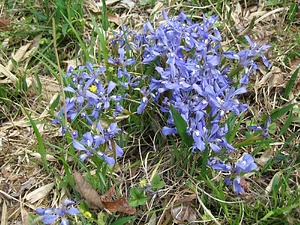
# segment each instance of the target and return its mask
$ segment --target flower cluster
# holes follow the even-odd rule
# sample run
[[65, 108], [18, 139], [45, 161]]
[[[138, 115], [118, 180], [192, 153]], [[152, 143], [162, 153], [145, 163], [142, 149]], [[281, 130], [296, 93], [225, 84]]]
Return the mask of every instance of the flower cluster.
[[[236, 53], [232, 51], [222, 52], [220, 43], [222, 39], [219, 31], [214, 25], [218, 18], [214, 16], [207, 18], [203, 15], [203, 24], [193, 23], [182, 11], [176, 19], [168, 19], [166, 12], [162, 12], [165, 22], [155, 30], [149, 22], [145, 24], [141, 33], [124, 28], [112, 42], [113, 48], [118, 49], [119, 59], [111, 59], [110, 61], [118, 66], [119, 78], [126, 78], [126, 84], [136, 84], [136, 78], [128, 73], [126, 66], [133, 64], [138, 59], [130, 58], [126, 59], [125, 51], [132, 52], [141, 57], [141, 63], [155, 68], [152, 74], [150, 85], [136, 88], [142, 95], [141, 103], [136, 113], [141, 114], [151, 99], [155, 103], [161, 105], [160, 110], [168, 114], [167, 124], [162, 130], [163, 135], [177, 134], [176, 123], [172, 115], [171, 105], [178, 111], [187, 124], [186, 133], [192, 137], [194, 142], [191, 149], [203, 151], [209, 146], [213, 152], [220, 152], [222, 148], [233, 151], [233, 146], [228, 143], [225, 136], [228, 131], [227, 125], [221, 122], [228, 113], [232, 112], [237, 115], [246, 110], [249, 105], [241, 103], [237, 97], [247, 91], [246, 86], [249, 76], [258, 66], [253, 59], [260, 55], [265, 65], [270, 66], [263, 52], [271, 46], [265, 45], [259, 46], [252, 42], [248, 36], [245, 37], [251, 48]], [[231, 66], [220, 63], [226, 58], [230, 60], [238, 60], [239, 65], [244, 72], [239, 83], [235, 85], [228, 75]]]
[[[233, 188], [236, 194], [238, 195], [245, 194], [245, 191], [241, 183], [241, 174], [249, 173], [250, 172], [258, 168], [254, 161], [253, 157], [249, 154], [244, 154], [242, 158], [235, 163], [235, 167], [234, 168], [229, 164], [222, 161], [218, 158], [210, 158], [207, 164], [209, 166], [216, 170], [218, 170], [224, 172], [232, 172], [235, 176], [234, 180], [233, 181]], [[225, 179], [227, 185], [231, 185], [232, 183], [230, 179]]]
[[[67, 120], [73, 122], [77, 118], [83, 119], [91, 130], [82, 135], [81, 141], [77, 140], [80, 138], [77, 131], [71, 131], [71, 129], [63, 129], [63, 133], [70, 130], [74, 139], [73, 144], [74, 148], [81, 151], [80, 159], [83, 161], [89, 157], [96, 155], [102, 158], [110, 165], [114, 165], [115, 159], [106, 155], [105, 153], [106, 147], [116, 153], [116, 156], [123, 156], [123, 151], [117, 144], [114, 139], [116, 135], [120, 130], [117, 125], [117, 123], [112, 123], [108, 126], [106, 122], [107, 116], [112, 110], [112, 119], [115, 119], [119, 114], [123, 113], [124, 110], [120, 103], [124, 96], [113, 94], [117, 84], [110, 80], [105, 87], [103, 84], [105, 68], [94, 69], [91, 63], [87, 63], [86, 66], [81, 66], [77, 69], [70, 67], [67, 73], [70, 83], [64, 90], [66, 92], [72, 97], [66, 97], [66, 107], [59, 112], [58, 118], [54, 120], [54, 123], [60, 122], [66, 113]], [[93, 130], [92, 127], [96, 127]], [[101, 145], [102, 147], [100, 152]]]
[[39, 208], [36, 209], [36, 212], [43, 217], [42, 222], [45, 224], [51, 224], [57, 220], [59, 218], [61, 218], [61, 225], [68, 225], [69, 223], [69, 221], [67, 217], [65, 216], [70, 215], [75, 215], [80, 213], [78, 209], [74, 207], [69, 207], [74, 204], [74, 202], [70, 200], [66, 199], [62, 202], [62, 207], [60, 208], [47, 208], [43, 209]]
[[[177, 112], [185, 123], [184, 133], [192, 139], [191, 149], [202, 151], [207, 150], [212, 153], [209, 157], [235, 149], [226, 139], [226, 135], [229, 131], [225, 121], [229, 113], [238, 115], [247, 109], [248, 105], [239, 101], [239, 95], [246, 93], [250, 74], [259, 68], [255, 61], [256, 58], [261, 57], [265, 66], [270, 67], [270, 65], [263, 53], [271, 46], [265, 45], [260, 46], [251, 41], [249, 37], [245, 37], [250, 47], [236, 53], [232, 51], [223, 51], [221, 44], [222, 38], [220, 32], [214, 25], [218, 19], [215, 15], [208, 18], [203, 15], [203, 23], [193, 23], [182, 11], [177, 18], [171, 19], [162, 11], [165, 21], [159, 27], [155, 28], [148, 21], [140, 32], [128, 29], [124, 25], [120, 33], [116, 33], [114, 38], [111, 42], [114, 55], [107, 60], [113, 70], [109, 72], [116, 71], [115, 81], [110, 80], [104, 86], [106, 68], [93, 69], [91, 62], [77, 69], [71, 68], [66, 72], [71, 84], [64, 89], [68, 94], [66, 107], [60, 111], [58, 118], [55, 122], [61, 121], [64, 114], [71, 123], [77, 118], [83, 119], [86, 125], [92, 129], [80, 137], [76, 131], [71, 131], [73, 138], [73, 147], [81, 152], [80, 159], [83, 161], [95, 155], [105, 160], [108, 165], [114, 165], [116, 156], [123, 156], [123, 151], [114, 139], [120, 131], [116, 122], [108, 124], [107, 121], [111, 121], [124, 112], [121, 101], [132, 96], [140, 96], [140, 103], [135, 109], [137, 114], [142, 114], [149, 104], [157, 106], [166, 117], [165, 125], [162, 130], [163, 135], [169, 135], [178, 133], [178, 121], [172, 113]], [[236, 194], [245, 193], [241, 184], [241, 173], [247, 173], [256, 168], [252, 155], [246, 154], [241, 161], [237, 162], [234, 168], [217, 158], [211, 158], [206, 164], [215, 169], [233, 173], [236, 177], [233, 182]], [[238, 80], [234, 80], [230, 74], [232, 64], [236, 65], [238, 61], [238, 67], [233, 70], [240, 71], [237, 75]], [[110, 157], [106, 152], [106, 148], [111, 150], [115, 157]], [[265, 127], [263, 135], [268, 135]], [[102, 119], [108, 117], [112, 118], [110, 120]], [[254, 128], [258, 130], [263, 130], [259, 127]]]

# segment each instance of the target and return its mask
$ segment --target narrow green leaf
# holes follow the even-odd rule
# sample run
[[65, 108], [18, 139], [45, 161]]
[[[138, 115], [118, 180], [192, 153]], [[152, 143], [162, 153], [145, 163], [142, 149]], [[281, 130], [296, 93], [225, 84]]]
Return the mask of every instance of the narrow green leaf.
[[53, 114], [54, 112], [54, 111], [60, 102], [60, 94], [58, 94], [54, 101], [52, 103], [50, 107], [50, 113]]
[[299, 66], [292, 75], [286, 86], [285, 90], [284, 97], [288, 99], [291, 91], [297, 78], [300, 68]]
[[267, 219], [274, 214], [274, 211], [270, 211], [260, 220], [263, 221]]
[[192, 137], [188, 135], [186, 131], [187, 131], [188, 126], [186, 122], [181, 115], [175, 108], [175, 107], [171, 105], [171, 110], [175, 125], [178, 132], [178, 133], [182, 139], [183, 143], [184, 143], [189, 147], [191, 147], [193, 142], [193, 141]]
[[111, 225], [123, 225], [132, 220], [136, 218], [133, 216], [129, 216], [131, 217], [123, 217], [112, 223]]
[[67, 23], [63, 23], [65, 24], [62, 24], [62, 32], [63, 36], [66, 36], [68, 28], [69, 25]]
[[[232, 142], [234, 139], [236, 135], [236, 134], [240, 128], [240, 125], [244, 117], [244, 112], [239, 118], [237, 122], [236, 123], [237, 118], [234, 114], [230, 115], [233, 116], [227, 121], [228, 127], [230, 131], [227, 135], [229, 136], [228, 141], [228, 143], [232, 143]], [[227, 139], [227, 136], [226, 137]]]
[[297, 3], [293, 3], [290, 5], [288, 13], [289, 17], [289, 26], [292, 24], [295, 19], [296, 16], [298, 11], [298, 7], [299, 1], [297, 5]]
[[280, 149], [279, 151], [281, 152], [281, 151], [287, 147], [294, 138], [298, 135], [298, 131], [296, 131], [296, 132], [291, 134], [290, 137], [287, 138], [283, 145]]
[[42, 138], [37, 127], [35, 122], [31, 117], [29, 113], [27, 111], [23, 106], [21, 106], [27, 116], [30, 121], [31, 125], [32, 126], [37, 139], [38, 145], [38, 151], [41, 156], [42, 160], [43, 160], [44, 166], [48, 173], [49, 172], [50, 172], [48, 165], [48, 163], [46, 159], [46, 152]]
[[284, 134], [287, 130], [291, 124], [292, 123], [293, 115], [293, 110], [291, 110], [286, 120], [286, 121], [281, 128], [279, 135], [280, 136]]
[[291, 110], [296, 103], [292, 104], [285, 106], [282, 108], [274, 110], [274, 112], [269, 116], [271, 116], [271, 120], [274, 120], [283, 115], [290, 110]]
[[102, 27], [104, 31], [107, 31], [108, 30], [109, 20], [108, 22], [107, 9], [105, 0], [102, 0], [102, 10], [101, 14], [102, 18]]
[[38, 21], [42, 22], [46, 22], [48, 19], [45, 15], [35, 10], [31, 9], [30, 10], [29, 9], [30, 13], [34, 15], [38, 20]]

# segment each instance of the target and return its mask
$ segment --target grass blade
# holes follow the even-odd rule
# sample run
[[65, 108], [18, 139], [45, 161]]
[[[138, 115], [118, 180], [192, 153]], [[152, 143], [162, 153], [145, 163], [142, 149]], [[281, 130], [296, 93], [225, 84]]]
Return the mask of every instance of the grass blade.
[[292, 104], [282, 107], [284, 108], [276, 109], [270, 116], [272, 121], [283, 115], [290, 110], [291, 110], [296, 103]]
[[192, 137], [188, 135], [186, 131], [188, 126], [186, 122], [181, 115], [175, 108], [175, 107], [171, 105], [171, 110], [175, 125], [178, 132], [178, 133], [182, 139], [183, 142], [189, 147], [191, 147], [193, 142], [193, 141]]
[[284, 92], [284, 97], [288, 99], [291, 91], [297, 78], [300, 68], [300, 66], [299, 66], [292, 75], [286, 86], [285, 93]]
[[291, 110], [287, 118], [285, 123], [283, 125], [279, 134], [279, 136], [283, 135], [287, 130], [291, 124], [292, 123], [293, 115], [293, 110]]
[[44, 166], [48, 173], [49, 172], [50, 172], [48, 165], [48, 163], [46, 159], [46, 152], [42, 138], [36, 125], [35, 122], [30, 115], [26, 109], [22, 106], [21, 106], [23, 110], [27, 116], [30, 121], [31, 125], [32, 126], [37, 139], [38, 145], [38, 151], [41, 156], [42, 160], [44, 164]]

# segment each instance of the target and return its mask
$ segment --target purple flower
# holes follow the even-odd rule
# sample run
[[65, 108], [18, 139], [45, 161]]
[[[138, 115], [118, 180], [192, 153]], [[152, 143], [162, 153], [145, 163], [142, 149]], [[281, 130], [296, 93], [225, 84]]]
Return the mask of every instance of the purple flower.
[[253, 157], [249, 154], [244, 154], [244, 155], [239, 161], [235, 163], [235, 168], [234, 170], [236, 174], [240, 174], [241, 172], [246, 173], [248, 173], [258, 168], [254, 161]]
[[125, 54], [125, 52], [124, 47], [122, 47], [118, 49], [118, 51], [119, 57], [117, 58], [112, 58], [108, 59], [108, 62], [116, 65], [121, 65], [119, 66], [124, 67], [132, 65], [135, 61], [135, 59], [131, 58], [133, 59], [126, 59]]
[[74, 202], [70, 200], [66, 199], [62, 202], [62, 208], [44, 208], [46, 209], [37, 208], [36, 211], [39, 215], [43, 216], [43, 218], [42, 220], [44, 224], [51, 224], [56, 221], [60, 216], [61, 220], [61, 225], [68, 225], [69, 223], [69, 221], [67, 217], [65, 216], [70, 215], [75, 215], [80, 213], [78, 209], [74, 207], [69, 207], [74, 204]]
[[241, 177], [237, 176], [233, 181], [233, 187], [234, 191], [236, 194], [237, 195], [241, 195], [245, 194], [245, 192], [241, 184]]
[[261, 137], [268, 137], [269, 133], [269, 128], [268, 130], [270, 123], [271, 125], [271, 118], [269, 115], [267, 121], [265, 124], [263, 128], [259, 126], [249, 126], [246, 128], [253, 130], [258, 131], [256, 130], [261, 130], [262, 132]]
[[[101, 135], [95, 135], [95, 136], [90, 132], [88, 132], [83, 135], [83, 138], [80, 143], [79, 141], [75, 139], [74, 138], [72, 143], [74, 148], [83, 152], [80, 156], [80, 161], [84, 161], [88, 158], [94, 156], [95, 154], [100, 157], [104, 159], [108, 165], [112, 166], [115, 162], [114, 158], [108, 156], [104, 153], [98, 149], [99, 146], [104, 144], [107, 142], [111, 150], [115, 150], [116, 152], [116, 156], [121, 156], [123, 155], [123, 151], [116, 143], [113, 139], [116, 132], [118, 132], [118, 128], [116, 127], [116, 123], [112, 123], [108, 129], [102, 129], [103, 134], [105, 134], [105, 136]], [[116, 149], [113, 149], [111, 142], [113, 142], [114, 148]]]
[[230, 180], [232, 179], [226, 178], [225, 177], [224, 182], [226, 186], [230, 186], [234, 183]]
[[230, 164], [226, 164], [223, 162], [218, 158], [210, 158], [207, 163], [207, 165], [213, 168], [213, 169], [225, 172], [228, 172], [232, 170], [232, 168]]
[[251, 47], [251, 54], [249, 55], [253, 56], [260, 55], [262, 58], [264, 64], [268, 69], [270, 66], [270, 64], [264, 54], [264, 51], [270, 48], [272, 46], [268, 45], [262, 45], [260, 46], [256, 44], [256, 43], [252, 41], [248, 35], [245, 36], [245, 37], [247, 41]]

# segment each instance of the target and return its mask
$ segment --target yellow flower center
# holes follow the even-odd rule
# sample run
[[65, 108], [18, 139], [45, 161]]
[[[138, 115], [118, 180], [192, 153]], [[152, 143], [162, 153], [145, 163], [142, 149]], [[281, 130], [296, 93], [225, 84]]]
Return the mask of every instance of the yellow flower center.
[[142, 188], [147, 186], [147, 182], [146, 179], [142, 179], [141, 181], [140, 179], [140, 185]]
[[95, 93], [97, 91], [97, 87], [94, 85], [90, 86], [89, 89], [90, 91]]
[[85, 211], [87, 212], [84, 212], [84, 217], [88, 219], [92, 217], [92, 215], [89, 211]]

